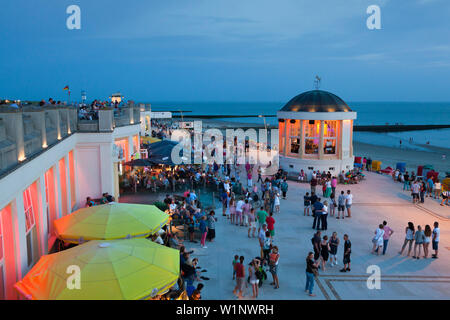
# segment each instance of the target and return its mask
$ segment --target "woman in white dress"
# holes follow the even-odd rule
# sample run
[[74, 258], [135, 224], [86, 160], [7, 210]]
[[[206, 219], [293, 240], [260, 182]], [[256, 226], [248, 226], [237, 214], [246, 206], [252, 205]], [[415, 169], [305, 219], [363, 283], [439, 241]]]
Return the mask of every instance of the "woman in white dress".
[[374, 254], [377, 249], [377, 255], [379, 255], [382, 250], [383, 245], [384, 227], [381, 223], [375, 232], [375, 235], [372, 241], [373, 243], [372, 255], [373, 254]]
[[275, 212], [278, 213], [280, 212], [280, 195], [278, 192], [275, 196], [274, 200]]

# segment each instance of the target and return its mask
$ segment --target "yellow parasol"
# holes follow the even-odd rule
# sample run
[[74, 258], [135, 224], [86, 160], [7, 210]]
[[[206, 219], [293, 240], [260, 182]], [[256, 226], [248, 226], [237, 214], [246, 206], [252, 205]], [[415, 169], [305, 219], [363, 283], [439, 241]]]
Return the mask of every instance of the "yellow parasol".
[[66, 242], [73, 243], [81, 243], [91, 240], [109, 240], [146, 237], [155, 233], [168, 223], [170, 216], [153, 205], [134, 204], [124, 203], [111, 203], [80, 209], [71, 214], [54, 221], [55, 228], [58, 238]]
[[179, 277], [179, 251], [152, 242], [146, 239], [127, 239], [129, 240], [93, 241], [56, 253], [42, 256], [37, 263], [22, 280], [15, 284], [16, 290], [28, 299], [39, 300], [129, 300], [148, 299], [166, 293], [177, 281]]

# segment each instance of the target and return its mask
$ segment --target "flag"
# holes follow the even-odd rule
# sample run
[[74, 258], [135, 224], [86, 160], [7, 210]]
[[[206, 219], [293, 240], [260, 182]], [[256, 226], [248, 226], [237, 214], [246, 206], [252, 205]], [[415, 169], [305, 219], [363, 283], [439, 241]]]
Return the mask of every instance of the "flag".
[[64, 87], [63, 90], [69, 90], [69, 86], [68, 85]]

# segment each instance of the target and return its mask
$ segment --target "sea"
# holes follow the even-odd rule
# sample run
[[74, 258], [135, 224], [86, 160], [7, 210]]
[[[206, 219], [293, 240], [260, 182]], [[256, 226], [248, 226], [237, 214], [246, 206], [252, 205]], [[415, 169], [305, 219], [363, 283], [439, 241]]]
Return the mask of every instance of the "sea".
[[[355, 125], [388, 125], [402, 124], [406, 125], [425, 124], [450, 124], [450, 102], [347, 102], [351, 109], [357, 112], [357, 118], [354, 122]], [[181, 111], [184, 116], [191, 117], [198, 115], [254, 115], [255, 117], [247, 118], [224, 118], [225, 121], [263, 124], [265, 119], [267, 124], [277, 125], [276, 112], [284, 106], [284, 102], [152, 102], [152, 111]], [[440, 129], [436, 130], [412, 131], [386, 133], [354, 132], [354, 140], [374, 145], [391, 146], [399, 146], [401, 139], [403, 148], [426, 151], [428, 150], [418, 145], [425, 144], [445, 148], [450, 148], [450, 129]], [[261, 114], [265, 117], [256, 117]]]

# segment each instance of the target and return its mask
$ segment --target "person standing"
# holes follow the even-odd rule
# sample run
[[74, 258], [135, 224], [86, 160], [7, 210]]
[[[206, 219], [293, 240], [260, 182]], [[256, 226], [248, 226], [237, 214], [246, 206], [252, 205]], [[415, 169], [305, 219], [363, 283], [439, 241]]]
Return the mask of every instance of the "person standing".
[[306, 195], [304, 197], [304, 216], [309, 216], [309, 210], [311, 203], [311, 199], [309, 195], [309, 192], [306, 192]]
[[409, 174], [406, 170], [406, 173], [404, 175], [404, 179], [403, 190], [405, 191], [409, 191], [410, 189], [410, 179]]
[[246, 227], [250, 226], [249, 225], [249, 216], [251, 208], [251, 204], [250, 204], [248, 199], [245, 199], [245, 203], [242, 209], [243, 209], [244, 225]]
[[431, 227], [428, 225], [425, 226], [424, 235], [425, 237], [423, 246], [424, 248], [424, 258], [428, 258], [429, 250], [429, 245], [431, 241], [432, 231], [431, 232]]
[[204, 216], [200, 219], [199, 227], [201, 235], [201, 246], [204, 250], [205, 249], [207, 248], [206, 243], [206, 238], [208, 230], [206, 219], [208, 217]]
[[337, 177], [335, 176], [333, 176], [331, 182], [332, 194], [336, 194], [337, 181]]
[[440, 238], [440, 231], [439, 224], [438, 222], [434, 222], [434, 227], [432, 235], [432, 248], [435, 252], [436, 253], [432, 255], [432, 258], [438, 259], [438, 246]]
[[264, 207], [261, 207], [259, 211], [257, 213], [257, 217], [259, 226], [258, 227], [258, 234], [265, 223], [266, 225], [266, 219], [268, 215], [266, 211], [265, 212]]
[[427, 189], [426, 183], [423, 181], [421, 181], [420, 184], [420, 202], [423, 203], [424, 203], [425, 198], [425, 194]]
[[408, 255], [409, 256], [411, 252], [412, 248], [412, 244], [414, 240], [414, 236], [415, 232], [414, 224], [412, 222], [408, 222], [408, 225], [405, 230], [405, 238], [404, 243], [400, 252], [399, 253], [401, 256], [407, 244], [409, 244]]
[[351, 218], [351, 208], [353, 199], [353, 195], [352, 195], [350, 190], [347, 190], [346, 201], [347, 217], [350, 218]]
[[253, 237], [255, 237], [256, 227], [255, 215], [254, 208], [251, 208], [250, 212], [248, 215], [249, 228], [248, 229], [248, 236], [250, 239], [250, 234], [253, 228], [252, 238]]
[[217, 222], [217, 218], [215, 216], [215, 211], [213, 210], [211, 210], [209, 215], [208, 218], [208, 240], [212, 243], [215, 237], [215, 223]]
[[426, 197], [431, 197], [433, 196], [434, 188], [434, 183], [433, 178], [431, 175], [430, 177], [427, 181], [427, 192]]
[[376, 229], [375, 234], [375, 235], [372, 241], [373, 243], [373, 248], [371, 253], [374, 254], [375, 252], [376, 251], [379, 256], [381, 250], [380, 250], [383, 245], [383, 239], [384, 233], [383, 224], [380, 224], [378, 228]]
[[319, 274], [318, 273], [317, 268], [318, 270], [319, 261], [314, 261], [314, 256], [313, 252], [309, 252], [307, 257], [306, 260], [306, 279], [305, 292], [310, 294], [308, 295], [314, 298], [315, 294], [313, 294], [315, 276]]
[[351, 242], [347, 234], [345, 234], [343, 238], [344, 238], [344, 251], [343, 262], [344, 266], [343, 269], [340, 270], [340, 272], [347, 272], [351, 271], [350, 267], [351, 263]]
[[236, 221], [236, 225], [244, 226], [243, 225], [243, 214], [242, 214], [245, 203], [242, 199], [243, 198], [240, 198], [236, 205], [236, 218], [235, 216]]
[[282, 184], [281, 182], [281, 187], [282, 195], [283, 199], [286, 199], [286, 195], [288, 190], [288, 185], [286, 177], [283, 180]]
[[323, 204], [323, 207], [322, 212], [320, 217], [322, 226], [322, 230], [326, 231], [327, 229], [327, 224], [328, 210], [329, 206], [328, 201], [325, 200]]
[[312, 177], [311, 182], [310, 180], [311, 193], [316, 193], [317, 179], [315, 173]]
[[280, 197], [279, 193], [276, 193], [275, 195], [274, 202], [275, 212], [278, 213], [280, 212]]
[[255, 259], [251, 262], [249, 269], [250, 285], [251, 283], [253, 294], [252, 298], [256, 299], [258, 296], [258, 288], [259, 280], [256, 275], [256, 272], [259, 270], [260, 264], [259, 260]]
[[337, 252], [340, 240], [339, 239], [337, 236], [337, 232], [334, 232], [333, 231], [332, 236], [329, 241], [330, 254], [330, 258], [331, 266], [336, 265], [338, 265], [337, 258]]
[[235, 295], [237, 294], [238, 299], [242, 299], [244, 295], [245, 277], [244, 256], [240, 256], [239, 261], [239, 262], [235, 264], [234, 269], [235, 267], [236, 277], [236, 286], [233, 291], [234, 296]]
[[339, 219], [342, 212], [342, 219], [344, 219], [344, 215], [346, 199], [344, 191], [341, 191], [341, 193], [338, 198], [338, 214], [336, 218]]
[[326, 268], [325, 267], [327, 260], [328, 262], [329, 257], [330, 245], [329, 247], [328, 237], [325, 235], [322, 240], [320, 246], [321, 244], [321, 252], [320, 256], [321, 260], [322, 269], [324, 272]]
[[268, 224], [264, 223], [261, 230], [259, 232], [258, 237], [260, 248], [260, 257], [263, 257], [264, 255], [264, 246], [266, 239], [266, 232], [268, 231], [267, 229], [267, 225]]
[[333, 193], [331, 193], [330, 198], [330, 216], [334, 217], [335, 216], [335, 212], [337, 207], [336, 199], [335, 198], [335, 194]]
[[[418, 225], [417, 230], [414, 237], [415, 237], [414, 254], [413, 258], [418, 259], [420, 259], [421, 251], [422, 247], [423, 249], [423, 245], [425, 238], [425, 236], [420, 225]], [[416, 251], [418, 247], [419, 248], [418, 253], [418, 255], [416, 255]]]
[[419, 203], [418, 202], [419, 200], [420, 186], [418, 182], [419, 181], [414, 181], [412, 185], [411, 186], [412, 196], [412, 200], [413, 204]]
[[384, 232], [383, 239], [383, 253], [381, 254], [385, 255], [390, 237], [391, 237], [394, 232], [388, 225], [387, 227], [387, 222], [385, 221], [383, 221], [383, 228]]
[[313, 213], [314, 219], [312, 228], [315, 229], [317, 224], [317, 230], [321, 229], [320, 228], [321, 216], [323, 209], [324, 205], [320, 202], [320, 198], [319, 198], [314, 202], [313, 207]]
[[330, 179], [327, 179], [325, 183], [326, 190], [325, 193], [325, 198], [330, 198], [330, 197], [332, 193], [332, 184]]
[[272, 237], [273, 238], [275, 234], [274, 229], [275, 219], [273, 218], [273, 214], [274, 213], [270, 212], [268, 217], [266, 219], [267, 228], [270, 233], [270, 237]]
[[441, 184], [439, 180], [440, 179], [436, 179], [436, 182], [434, 184], [434, 199], [438, 199], [440, 195], [441, 191]]
[[319, 231], [317, 231], [314, 235], [312, 239], [311, 239], [313, 246], [314, 255], [314, 259], [316, 262], [319, 261], [320, 255], [321, 246], [320, 248], [321, 240], [321, 232]]
[[273, 282], [270, 284], [275, 286], [273, 287], [276, 289], [280, 288], [279, 287], [279, 281], [277, 273], [278, 265], [279, 260], [280, 256], [277, 246], [272, 246], [272, 251], [269, 256], [269, 266], [270, 274], [271, 272], [273, 278]]

